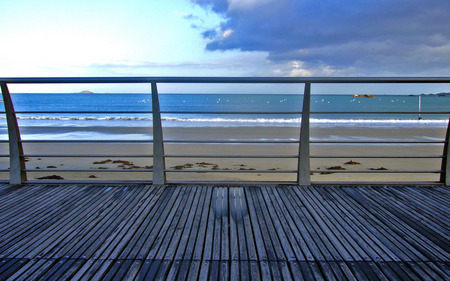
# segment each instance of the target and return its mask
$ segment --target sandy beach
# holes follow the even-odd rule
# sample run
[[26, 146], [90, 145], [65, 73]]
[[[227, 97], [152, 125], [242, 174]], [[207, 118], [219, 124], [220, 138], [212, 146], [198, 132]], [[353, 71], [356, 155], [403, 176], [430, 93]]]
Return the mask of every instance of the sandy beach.
[[[56, 175], [66, 180], [140, 180], [144, 181], [152, 179], [152, 173], [137, 171], [152, 168], [153, 163], [152, 158], [124, 157], [125, 154], [152, 155], [152, 144], [120, 143], [101, 144], [91, 143], [74, 144], [68, 143], [60, 144], [24, 144], [25, 154], [93, 154], [89, 158], [35, 157], [27, 157], [26, 169], [48, 169], [52, 171], [28, 172], [28, 180], [34, 180]], [[443, 144], [403, 144], [399, 145], [383, 144], [368, 145], [354, 144], [311, 144], [311, 156], [328, 155], [349, 155], [344, 158], [311, 158], [311, 170], [320, 170], [311, 175], [311, 181], [439, 181], [439, 174], [378, 173], [374, 174], [358, 173], [337, 173], [341, 170], [377, 170], [381, 171], [398, 170], [439, 170], [441, 166], [441, 159], [371, 159], [355, 157], [360, 155], [442, 155]], [[297, 159], [277, 158], [262, 159], [242, 158], [175, 158], [167, 157], [166, 168], [177, 172], [167, 172], [167, 181], [296, 181], [296, 173], [278, 173], [277, 170], [297, 170]], [[299, 138], [299, 128], [274, 127], [255, 127], [241, 128], [164, 128], [164, 140], [294, 140]], [[432, 127], [395, 129], [381, 128], [311, 128], [311, 140], [382, 140], [444, 140], [446, 129]], [[165, 153], [169, 155], [266, 155], [298, 155], [298, 144], [203, 144], [165, 143]], [[93, 169], [88, 172], [64, 172], [60, 169]], [[8, 168], [8, 158], [1, 158], [1, 166]], [[111, 127], [111, 140], [116, 139], [117, 133]], [[95, 157], [96, 154], [108, 154], [112, 157]], [[5, 145], [0, 148], [2, 153], [8, 153]], [[270, 173], [252, 172], [256, 170], [269, 170]], [[1, 173], [2, 180], [8, 178], [7, 173]], [[238, 171], [240, 172], [214, 172], [215, 170]], [[127, 172], [112, 172], [113, 168]], [[190, 170], [203, 170], [199, 172], [182, 172]], [[135, 131], [144, 132], [143, 127]]]

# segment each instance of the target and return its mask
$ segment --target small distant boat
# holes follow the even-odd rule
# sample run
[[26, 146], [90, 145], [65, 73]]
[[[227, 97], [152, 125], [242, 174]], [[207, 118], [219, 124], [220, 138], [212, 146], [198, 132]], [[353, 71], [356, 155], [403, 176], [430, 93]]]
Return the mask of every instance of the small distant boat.
[[354, 94], [353, 97], [358, 98], [374, 98], [376, 97], [375, 95], [365, 94], [361, 95], [357, 94]]

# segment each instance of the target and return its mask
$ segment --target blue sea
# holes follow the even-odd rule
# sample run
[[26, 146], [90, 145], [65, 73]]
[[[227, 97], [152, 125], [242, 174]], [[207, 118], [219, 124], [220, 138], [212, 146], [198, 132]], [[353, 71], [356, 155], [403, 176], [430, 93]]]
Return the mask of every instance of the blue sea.
[[[151, 94], [12, 94], [15, 111], [38, 111], [47, 113], [36, 113], [18, 114], [18, 121], [23, 133], [22, 139], [32, 139], [39, 138], [74, 139], [97, 138], [102, 139], [114, 129], [119, 132], [121, 128], [144, 128], [152, 126], [152, 114], [134, 113], [136, 111], [152, 111]], [[161, 111], [187, 111], [196, 113], [180, 114], [162, 114], [163, 127], [298, 127], [301, 119], [299, 113], [302, 109], [302, 95], [228, 94], [159, 94]], [[312, 114], [311, 119], [311, 127], [327, 128], [332, 127], [364, 128], [371, 127], [446, 127], [448, 122], [448, 114], [431, 115], [421, 114], [422, 120], [418, 120], [418, 114], [346, 114]], [[311, 99], [311, 111], [332, 112], [340, 111], [349, 112], [391, 111], [400, 112], [419, 111], [419, 96], [391, 95], [378, 95], [374, 98], [356, 98], [351, 95], [313, 95]], [[421, 112], [448, 112], [450, 108], [450, 97], [421, 96]], [[6, 139], [6, 122], [4, 114], [0, 119], [2, 138]], [[231, 112], [258, 112], [251, 114], [228, 114]], [[83, 111], [89, 113], [64, 113], [72, 111]], [[139, 138], [139, 136], [128, 135], [123, 138]], [[123, 113], [107, 113], [107, 111], [118, 111]], [[283, 112], [283, 114], [269, 114], [272, 112]], [[48, 113], [57, 111], [62, 113]]]

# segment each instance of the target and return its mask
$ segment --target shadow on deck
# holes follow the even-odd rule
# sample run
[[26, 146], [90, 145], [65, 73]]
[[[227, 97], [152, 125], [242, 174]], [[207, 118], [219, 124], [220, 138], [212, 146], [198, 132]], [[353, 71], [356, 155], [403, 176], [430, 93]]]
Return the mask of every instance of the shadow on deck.
[[19, 186], [1, 185], [0, 190], [0, 280], [67, 280], [107, 280], [296, 280], [450, 280], [450, 226], [450, 190], [446, 187], [370, 187], [316, 186], [312, 187], [260, 186], [236, 187], [123, 185], [117, 186], [93, 185], [27, 185]]

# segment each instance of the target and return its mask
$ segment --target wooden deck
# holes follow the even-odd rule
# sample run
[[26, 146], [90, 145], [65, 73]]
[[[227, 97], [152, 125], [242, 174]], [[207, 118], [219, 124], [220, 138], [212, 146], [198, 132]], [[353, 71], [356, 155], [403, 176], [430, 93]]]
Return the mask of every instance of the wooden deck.
[[116, 186], [94, 185], [35, 185], [17, 186], [1, 185], [0, 193], [0, 280], [100, 280], [360, 280], [450, 280], [450, 190], [446, 187], [310, 187], [260, 186], [238, 187], [125, 185]]

